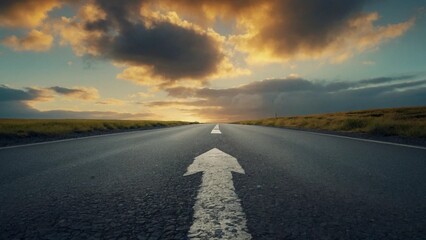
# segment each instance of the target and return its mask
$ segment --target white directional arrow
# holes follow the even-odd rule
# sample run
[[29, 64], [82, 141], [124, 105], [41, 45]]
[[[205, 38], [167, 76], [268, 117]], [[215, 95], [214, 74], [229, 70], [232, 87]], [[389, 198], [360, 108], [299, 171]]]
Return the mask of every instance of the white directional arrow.
[[232, 172], [244, 174], [245, 172], [239, 164], [237, 159], [223, 152], [215, 148], [195, 158], [194, 162], [189, 166], [184, 176], [186, 176], [200, 172], [203, 172], [202, 182], [199, 189], [194, 209], [194, 220], [187, 236], [191, 239], [251, 239], [251, 235], [248, 232], [246, 225], [246, 218], [235, 190], [232, 179]]

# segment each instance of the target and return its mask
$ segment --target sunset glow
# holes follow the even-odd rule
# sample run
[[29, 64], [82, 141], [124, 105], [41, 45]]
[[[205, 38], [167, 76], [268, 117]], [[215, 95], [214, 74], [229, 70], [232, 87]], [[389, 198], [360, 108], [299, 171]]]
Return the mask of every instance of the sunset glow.
[[309, 1], [285, 0], [248, 0], [244, 1], [210, 0], [191, 1], [187, 0], [127, 0], [123, 1], [89, 0], [76, 1], [64, 0], [15, 0], [0, 2], [0, 118], [71, 118], [144, 119], [227, 122], [237, 120], [263, 118], [278, 115], [285, 116], [365, 109], [424, 105], [426, 101], [426, 35], [425, 2], [420, 0], [406, 1], [315, 0]]

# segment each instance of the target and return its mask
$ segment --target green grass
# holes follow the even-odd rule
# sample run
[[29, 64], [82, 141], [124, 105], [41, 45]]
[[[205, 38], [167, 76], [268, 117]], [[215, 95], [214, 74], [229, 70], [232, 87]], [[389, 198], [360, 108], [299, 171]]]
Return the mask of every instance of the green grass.
[[148, 129], [158, 127], [164, 127], [184, 125], [193, 123], [178, 121], [161, 121], [139, 120], [76, 120], [57, 119], [53, 120], [29, 119], [0, 119], [0, 138], [17, 138], [40, 137], [61, 137], [74, 134], [83, 133], [91, 133], [110, 132], [122, 130], [141, 129]]
[[415, 137], [426, 138], [426, 107], [411, 107], [409, 108], [399, 108], [381, 109], [358, 111], [324, 114], [301, 116], [272, 118], [256, 120], [235, 122], [239, 124], [256, 125], [309, 129], [364, 133], [384, 136], [394, 136]]

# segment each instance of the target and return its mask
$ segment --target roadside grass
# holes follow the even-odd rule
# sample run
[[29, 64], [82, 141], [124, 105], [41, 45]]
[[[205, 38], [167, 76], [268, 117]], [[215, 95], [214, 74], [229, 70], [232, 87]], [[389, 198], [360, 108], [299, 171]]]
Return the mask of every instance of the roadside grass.
[[18, 138], [41, 137], [65, 137], [69, 135], [85, 133], [102, 133], [113, 132], [121, 130], [152, 129], [150, 128], [177, 126], [196, 123], [177, 121], [162, 121], [140, 120], [93, 120], [89, 119], [85, 120], [71, 119], [0, 119], [0, 138]]
[[322, 114], [301, 116], [283, 117], [244, 121], [234, 122], [239, 124], [254, 125], [297, 128], [305, 129], [326, 130], [344, 132], [349, 132], [364, 133], [385, 136], [392, 136], [415, 137], [426, 138], [426, 107], [409, 107], [407, 108], [396, 108], [368, 110]]

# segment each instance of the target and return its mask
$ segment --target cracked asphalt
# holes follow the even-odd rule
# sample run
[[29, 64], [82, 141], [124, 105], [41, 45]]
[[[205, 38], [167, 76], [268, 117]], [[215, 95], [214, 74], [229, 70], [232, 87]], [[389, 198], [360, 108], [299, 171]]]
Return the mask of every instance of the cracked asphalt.
[[209, 134], [216, 124], [200, 124], [162, 129], [149, 130], [67, 141], [0, 149], [0, 239], [186, 239], [194, 214], [193, 208], [201, 180], [202, 173], [184, 177], [187, 168], [197, 156], [214, 148], [236, 157], [246, 174], [233, 173], [234, 185], [247, 219], [247, 228], [254, 239], [426, 239], [426, 150], [317, 135], [308, 132], [264, 127], [220, 124], [221, 134]]

